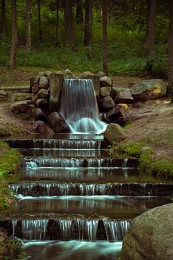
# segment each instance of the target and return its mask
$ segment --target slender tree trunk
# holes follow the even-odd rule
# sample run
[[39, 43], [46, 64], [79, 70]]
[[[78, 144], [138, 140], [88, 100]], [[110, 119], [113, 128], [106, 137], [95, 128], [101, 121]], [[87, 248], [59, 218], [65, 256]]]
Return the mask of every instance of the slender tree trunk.
[[173, 102], [173, 1], [171, 0], [169, 0], [169, 31], [168, 48], [168, 94], [171, 98], [171, 102]]
[[9, 66], [14, 69], [15, 67], [16, 69], [16, 59], [17, 43], [17, 17], [16, 4], [16, 0], [11, 0], [12, 6], [12, 35], [11, 52], [10, 57]]
[[31, 52], [31, 0], [26, 0], [26, 50], [27, 52]]
[[59, 0], [57, 0], [56, 3], [56, 32], [55, 43], [55, 47], [57, 47], [59, 43], [58, 35], [59, 23]]
[[76, 0], [76, 23], [79, 24], [83, 24], [84, 21], [83, 16], [83, 5], [82, 0]]
[[73, 4], [73, 0], [64, 0], [64, 8], [65, 24], [65, 37], [66, 43], [70, 44], [70, 45], [73, 49], [74, 45], [74, 37], [73, 20], [73, 9], [72, 11]]
[[157, 0], [148, 0], [149, 7], [148, 8], [148, 14], [147, 29], [145, 43], [147, 50], [147, 56], [150, 57], [153, 55], [154, 49], [155, 33], [155, 24], [156, 10]]
[[107, 76], [108, 74], [108, 55], [107, 38], [107, 6], [108, 8], [107, 4], [107, 0], [102, 0], [102, 17], [103, 33], [103, 71], [104, 71]]
[[38, 2], [38, 19], [39, 33], [39, 38], [40, 44], [42, 41], [42, 37], [41, 24], [41, 12], [40, 8], [41, 10], [40, 5], [40, 0], [38, 0], [37, 4]]
[[84, 46], [88, 46], [90, 49], [92, 45], [92, 4], [93, 6], [92, 0], [86, 0], [85, 3], [85, 23], [84, 40]]
[[5, 43], [6, 40], [6, 9], [5, 0], [1, 0], [2, 14], [2, 38]]

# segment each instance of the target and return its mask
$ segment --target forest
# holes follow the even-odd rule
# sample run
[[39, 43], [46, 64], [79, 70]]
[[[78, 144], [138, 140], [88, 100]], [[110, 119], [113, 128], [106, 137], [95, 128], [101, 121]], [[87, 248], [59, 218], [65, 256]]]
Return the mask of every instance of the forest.
[[67, 68], [79, 72], [88, 70], [94, 73], [101, 70], [113, 75], [144, 76], [158, 77], [166, 79], [169, 78], [169, 85], [172, 86], [172, 67], [173, 51], [171, 47], [173, 44], [173, 1], [151, 0], [78, 0], [56, 0], [52, 1], [42, 0], [28, 0], [24, 1], [20, 0], [1, 0], [1, 7], [0, 42], [1, 46], [0, 51], [0, 66], [7, 66], [14, 68], [17, 66], [24, 67], [38, 67], [49, 69], [62, 70]]

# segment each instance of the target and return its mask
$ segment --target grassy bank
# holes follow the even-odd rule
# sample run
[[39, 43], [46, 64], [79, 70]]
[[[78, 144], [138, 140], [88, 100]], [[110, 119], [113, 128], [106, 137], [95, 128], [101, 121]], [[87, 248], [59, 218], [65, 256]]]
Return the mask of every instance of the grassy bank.
[[9, 188], [8, 187], [8, 183], [10, 178], [20, 166], [20, 156], [19, 152], [14, 150], [9, 147], [7, 143], [3, 142], [0, 142], [0, 210], [3, 210], [8, 208], [12, 204], [15, 202], [15, 198], [11, 195], [11, 192]]
[[144, 173], [148, 174], [165, 177], [168, 178], [172, 178], [173, 176], [173, 160], [164, 160], [159, 157], [155, 152], [153, 148], [151, 148], [151, 143], [147, 143], [146, 141], [142, 141], [138, 143], [133, 143], [124, 145], [116, 146], [114, 145], [110, 146], [109, 151], [110, 154], [115, 156], [135, 157], [139, 158], [139, 167]]

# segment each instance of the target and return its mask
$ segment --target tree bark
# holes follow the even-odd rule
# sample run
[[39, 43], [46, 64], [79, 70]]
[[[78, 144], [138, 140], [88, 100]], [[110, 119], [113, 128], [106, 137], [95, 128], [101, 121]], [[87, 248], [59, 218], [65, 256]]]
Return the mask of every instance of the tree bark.
[[168, 94], [171, 98], [171, 102], [173, 102], [173, 1], [171, 0], [169, 0], [169, 31], [168, 48]]
[[38, 19], [39, 33], [39, 40], [41, 44], [42, 42], [42, 37], [41, 24], [41, 13], [40, 0], [38, 0], [37, 5], [38, 3]]
[[152, 57], [154, 50], [155, 32], [155, 22], [156, 12], [157, 0], [147, 0], [148, 2], [148, 11], [147, 28], [145, 42], [146, 49], [147, 53], [147, 57], [150, 59]]
[[107, 40], [107, 0], [102, 0], [102, 17], [103, 33], [103, 71], [104, 71], [107, 76], [108, 74], [108, 50], [107, 43], [108, 45]]
[[56, 32], [55, 43], [55, 47], [57, 47], [59, 43], [58, 33], [59, 25], [59, 0], [57, 0], [56, 3]]
[[2, 13], [2, 38], [5, 43], [6, 39], [6, 9], [5, 0], [1, 0], [1, 4], [2, 10], [1, 9]]
[[86, 0], [85, 3], [85, 23], [84, 40], [84, 46], [88, 46], [90, 49], [92, 45], [92, 4], [93, 6], [92, 0]]
[[84, 21], [83, 16], [83, 5], [82, 0], [76, 0], [76, 23], [79, 24], [83, 24]]
[[26, 50], [27, 52], [31, 52], [31, 0], [26, 0]]
[[64, 0], [64, 8], [65, 24], [65, 39], [66, 43], [70, 45], [73, 49], [74, 45], [74, 38], [73, 21], [73, 13], [72, 8], [73, 4], [73, 0]]
[[9, 66], [14, 69], [15, 67], [16, 69], [16, 59], [17, 43], [17, 17], [16, 4], [16, 0], [11, 0], [12, 6], [12, 35], [11, 52], [10, 57]]

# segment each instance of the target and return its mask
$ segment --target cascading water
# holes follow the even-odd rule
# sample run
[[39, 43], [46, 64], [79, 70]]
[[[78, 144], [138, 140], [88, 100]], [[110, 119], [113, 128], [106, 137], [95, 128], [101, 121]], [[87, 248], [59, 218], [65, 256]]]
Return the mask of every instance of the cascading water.
[[107, 125], [103, 122], [100, 119], [98, 107], [96, 97], [92, 80], [88, 79], [65, 79], [63, 85], [59, 112], [63, 117], [66, 121], [70, 128], [72, 133], [91, 133], [98, 134], [103, 133], [106, 129]]

